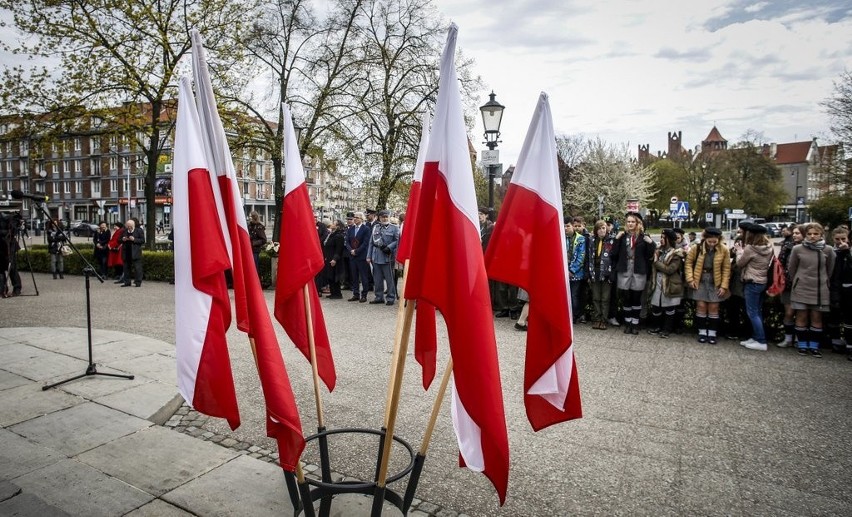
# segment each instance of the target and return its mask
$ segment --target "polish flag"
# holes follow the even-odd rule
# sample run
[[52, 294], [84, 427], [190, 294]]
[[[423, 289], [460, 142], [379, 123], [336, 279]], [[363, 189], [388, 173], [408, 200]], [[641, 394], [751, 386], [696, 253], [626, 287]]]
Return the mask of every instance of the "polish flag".
[[289, 106], [283, 105], [285, 146], [285, 190], [281, 218], [281, 247], [279, 255], [274, 310], [275, 316], [295, 345], [310, 362], [310, 357], [303, 287], [308, 286], [318, 372], [329, 391], [333, 391], [336, 383], [336, 374], [327, 331], [314, 279], [324, 266], [324, 260], [318, 236]]
[[460, 451], [460, 463], [472, 470], [485, 473], [497, 491], [501, 506], [505, 499], [508, 480], [509, 451], [488, 282], [481, 249], [477, 206], [460, 95], [453, 61], [458, 28], [451, 24], [441, 62], [437, 105], [424, 171], [405, 295], [407, 299], [426, 300], [442, 312], [448, 331], [450, 349], [454, 365], [454, 381], [452, 389], [452, 416]]
[[297, 406], [254, 263], [245, 215], [228, 144], [216, 106], [201, 38], [197, 31], [192, 31], [193, 53], [193, 71], [196, 85], [198, 106], [204, 142], [216, 173], [222, 201], [226, 232], [225, 239], [230, 247], [238, 328], [248, 334], [253, 343], [255, 359], [266, 403], [266, 419], [267, 435], [276, 439], [279, 447], [279, 459], [282, 469], [294, 471], [305, 445]]
[[201, 413], [226, 419], [232, 430], [240, 426], [236, 396], [225, 334], [231, 322], [231, 307], [224, 275], [230, 264], [214, 195], [215, 176], [210, 173], [201, 136], [200, 125], [189, 79], [184, 77], [180, 82], [178, 112], [175, 132], [172, 221], [175, 237], [174, 241], [176, 352], [179, 391], [189, 405]]
[[[437, 348], [436, 315], [435, 307], [427, 302], [420, 300], [416, 305], [414, 352], [415, 358], [422, 368], [422, 382], [424, 389], [428, 389], [435, 376]], [[422, 122], [422, 127], [420, 144], [407, 206], [404, 228], [397, 251], [397, 261], [403, 264], [410, 258], [421, 187], [426, 154], [429, 143], [429, 115], [424, 112]]]
[[562, 217], [562, 199], [559, 180], [556, 144], [548, 96], [542, 92], [539, 100], [487, 250], [485, 259], [489, 276], [496, 280], [521, 287], [529, 293], [530, 310], [528, 324], [524, 382], [524, 400], [528, 418], [535, 432], [560, 422], [582, 417], [582, 412], [576, 364], [574, 360], [567, 257]]

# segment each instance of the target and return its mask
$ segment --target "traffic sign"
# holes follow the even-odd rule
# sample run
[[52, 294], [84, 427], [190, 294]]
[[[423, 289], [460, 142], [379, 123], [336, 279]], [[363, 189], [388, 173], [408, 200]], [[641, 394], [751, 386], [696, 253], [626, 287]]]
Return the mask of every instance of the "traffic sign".
[[709, 223], [712, 223], [714, 218], [714, 214], [711, 212], [706, 212], [705, 215], [705, 221]]
[[711, 195], [711, 205], [718, 205], [720, 197], [720, 196], [719, 192], [712, 192]]
[[674, 209], [670, 209], [670, 219], [676, 219], [684, 221], [689, 219], [689, 202], [683, 201], [678, 201]]
[[495, 165], [499, 163], [499, 150], [485, 150], [481, 151], [481, 161], [482, 165]]
[[97, 211], [97, 212], [99, 216], [103, 216], [105, 212], [102, 208]]

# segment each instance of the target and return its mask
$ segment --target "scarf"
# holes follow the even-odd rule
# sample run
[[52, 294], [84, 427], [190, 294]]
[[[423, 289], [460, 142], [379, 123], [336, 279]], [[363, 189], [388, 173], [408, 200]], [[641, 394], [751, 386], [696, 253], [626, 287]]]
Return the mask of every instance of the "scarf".
[[807, 240], [803, 241], [802, 244], [805, 248], [817, 251], [821, 251], [825, 248], [826, 244], [824, 238], [816, 242], [811, 242]]

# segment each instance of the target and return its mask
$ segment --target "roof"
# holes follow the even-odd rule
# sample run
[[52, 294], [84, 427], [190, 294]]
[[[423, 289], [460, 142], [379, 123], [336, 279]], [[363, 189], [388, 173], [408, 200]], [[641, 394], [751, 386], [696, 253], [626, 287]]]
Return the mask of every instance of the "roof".
[[808, 162], [808, 156], [812, 145], [812, 141], [804, 141], [802, 142], [797, 142], [781, 144], [777, 144], [775, 159], [776, 163], [780, 165], [787, 164], [803, 163]]
[[714, 125], [707, 137], [705, 138], [704, 142], [727, 142], [727, 140], [723, 138], [715, 125]]

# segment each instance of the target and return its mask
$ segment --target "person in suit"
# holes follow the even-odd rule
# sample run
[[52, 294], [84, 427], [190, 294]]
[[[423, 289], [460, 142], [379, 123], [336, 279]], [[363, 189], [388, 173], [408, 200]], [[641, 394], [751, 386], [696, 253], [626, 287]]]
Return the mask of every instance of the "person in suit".
[[94, 253], [94, 258], [99, 267], [100, 276], [107, 277], [107, 267], [109, 252], [109, 244], [111, 236], [106, 223], [102, 221], [99, 225], [98, 231], [93, 235]]
[[374, 291], [375, 297], [371, 304], [379, 304], [384, 303], [389, 306], [393, 305], [397, 297], [393, 274], [396, 252], [400, 237], [400, 230], [398, 226], [390, 223], [390, 211], [381, 209], [378, 214], [378, 221], [373, 227], [367, 253], [367, 261], [373, 265]]
[[121, 287], [127, 287], [131, 285], [130, 280], [130, 271], [132, 266], [135, 274], [134, 281], [135, 287], [140, 287], [142, 282], [143, 273], [142, 256], [142, 248], [145, 242], [145, 237], [143, 229], [136, 226], [135, 220], [131, 218], [126, 221], [124, 233], [121, 238], [122, 244], [122, 257], [124, 265], [124, 282]]
[[341, 287], [342, 275], [342, 265], [341, 260], [344, 255], [344, 242], [345, 238], [344, 233], [345, 224], [341, 221], [337, 220], [330, 225], [330, 231], [324, 240], [322, 246], [325, 265], [321, 274], [328, 283], [330, 293], [328, 298], [333, 299], [342, 299]]
[[351, 285], [353, 294], [349, 301], [358, 301], [362, 303], [367, 301], [366, 296], [369, 284], [369, 265], [367, 261], [367, 251], [371, 234], [369, 226], [365, 224], [363, 212], [355, 212], [353, 216], [353, 225], [348, 228], [345, 238], [345, 248], [350, 260], [350, 271]]

